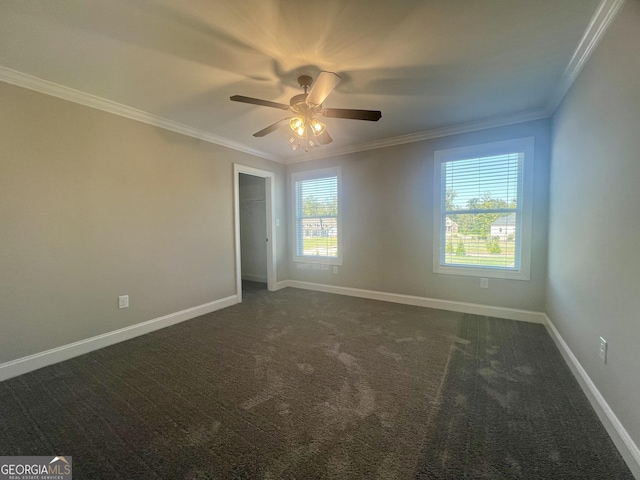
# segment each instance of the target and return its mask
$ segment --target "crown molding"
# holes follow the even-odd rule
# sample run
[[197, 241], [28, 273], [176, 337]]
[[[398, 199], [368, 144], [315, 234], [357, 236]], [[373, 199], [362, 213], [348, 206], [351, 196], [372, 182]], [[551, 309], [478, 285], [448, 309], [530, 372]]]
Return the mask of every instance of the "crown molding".
[[269, 160], [282, 163], [280, 158], [262, 151], [254, 149], [242, 144], [211, 133], [140, 110], [109, 100], [11, 69], [0, 65], [0, 81], [11, 84], [93, 108], [168, 130], [211, 143], [246, 153]]
[[546, 109], [537, 109], [511, 115], [507, 115], [484, 120], [424, 131], [411, 134], [387, 138], [355, 145], [350, 145], [325, 153], [318, 150], [312, 153], [304, 153], [302, 157], [298, 156], [290, 156], [285, 158], [285, 163], [290, 164], [299, 163], [311, 160], [332, 157], [404, 144], [418, 142], [431, 139], [466, 133], [485, 129], [547, 118], [550, 115]]
[[551, 98], [547, 107], [549, 115], [553, 114], [573, 84], [589, 58], [599, 43], [616, 16], [624, 4], [626, 0], [602, 0], [583, 35], [581, 40], [563, 74], [554, 93]]

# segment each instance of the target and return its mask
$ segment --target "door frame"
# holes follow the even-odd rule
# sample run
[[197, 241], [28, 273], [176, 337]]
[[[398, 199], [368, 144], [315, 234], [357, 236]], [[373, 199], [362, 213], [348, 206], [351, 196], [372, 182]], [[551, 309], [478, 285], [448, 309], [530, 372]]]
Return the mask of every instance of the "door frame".
[[270, 292], [276, 290], [276, 241], [275, 234], [276, 230], [275, 221], [275, 173], [235, 163], [234, 164], [234, 218], [235, 240], [235, 255], [236, 287], [238, 303], [242, 303], [242, 276], [240, 232], [240, 213], [239, 184], [240, 174], [246, 174], [264, 178], [265, 184], [266, 224], [267, 262], [267, 288]]

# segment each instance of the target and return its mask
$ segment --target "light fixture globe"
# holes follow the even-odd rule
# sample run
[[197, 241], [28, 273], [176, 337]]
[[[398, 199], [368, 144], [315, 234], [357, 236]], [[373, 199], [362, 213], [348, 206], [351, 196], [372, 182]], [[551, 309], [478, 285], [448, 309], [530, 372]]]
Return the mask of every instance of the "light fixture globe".
[[314, 135], [315, 136], [321, 135], [325, 132], [326, 128], [326, 125], [322, 122], [314, 118], [314, 119], [311, 120], [309, 124]]
[[289, 123], [291, 129], [295, 135], [301, 138], [305, 138], [306, 128], [306, 122], [304, 118], [300, 116], [296, 116], [291, 118]]

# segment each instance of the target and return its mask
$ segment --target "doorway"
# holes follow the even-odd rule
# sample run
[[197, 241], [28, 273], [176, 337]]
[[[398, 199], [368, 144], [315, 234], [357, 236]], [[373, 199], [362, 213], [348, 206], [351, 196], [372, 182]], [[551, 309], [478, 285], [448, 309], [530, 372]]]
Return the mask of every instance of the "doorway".
[[275, 290], [275, 256], [274, 197], [274, 173], [236, 164], [234, 165], [235, 227], [236, 273], [236, 286], [238, 302], [242, 301], [243, 280], [252, 282], [253, 288], [264, 283], [269, 291]]

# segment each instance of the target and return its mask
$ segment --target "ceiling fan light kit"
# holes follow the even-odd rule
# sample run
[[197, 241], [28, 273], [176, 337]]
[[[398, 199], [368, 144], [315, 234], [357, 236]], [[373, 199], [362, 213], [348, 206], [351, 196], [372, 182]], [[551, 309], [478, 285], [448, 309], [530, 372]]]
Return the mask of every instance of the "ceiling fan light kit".
[[[320, 145], [325, 145], [333, 141], [326, 128], [325, 124], [313, 116], [322, 115], [326, 117], [359, 120], [378, 121], [382, 116], [380, 111], [366, 110], [322, 108], [323, 102], [339, 83], [342, 78], [335, 73], [323, 71], [319, 75], [312, 89], [307, 93], [313, 82], [312, 76], [304, 75], [298, 76], [298, 84], [304, 89], [304, 93], [293, 96], [290, 100], [289, 105], [238, 95], [230, 97], [232, 101], [287, 110], [293, 113], [293, 116], [281, 120], [253, 134], [256, 137], [262, 137], [280, 128], [288, 123], [294, 135], [289, 141], [294, 151], [303, 144], [305, 152], [311, 147], [316, 147]], [[308, 135], [311, 130], [312, 137]]]

